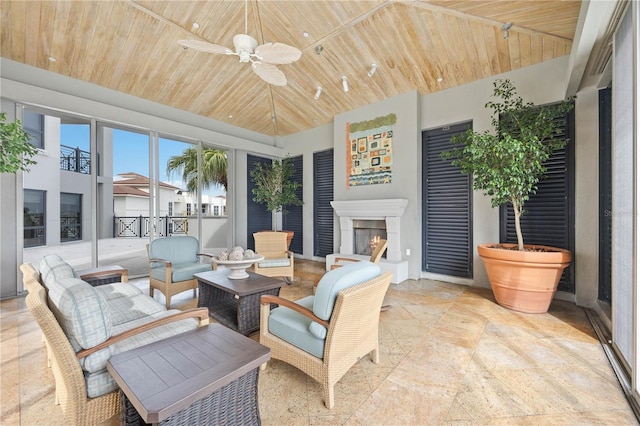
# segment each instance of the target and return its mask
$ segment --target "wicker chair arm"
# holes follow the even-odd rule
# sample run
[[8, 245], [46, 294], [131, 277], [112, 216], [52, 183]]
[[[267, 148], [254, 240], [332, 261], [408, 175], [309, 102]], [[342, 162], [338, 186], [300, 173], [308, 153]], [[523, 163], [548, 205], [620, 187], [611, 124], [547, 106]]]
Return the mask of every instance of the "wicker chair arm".
[[111, 345], [146, 331], [174, 322], [189, 318], [200, 318], [199, 327], [209, 323], [209, 317], [208, 308], [194, 308], [169, 316], [161, 318], [126, 331], [111, 337], [105, 341], [91, 348], [82, 350], [76, 353], [76, 357], [80, 359], [105, 348]]
[[150, 258], [149, 261], [150, 265], [152, 263], [163, 263], [165, 267], [170, 267], [172, 266], [172, 262], [168, 260], [159, 258]]
[[361, 260], [357, 259], [349, 258], [336, 257], [335, 260], [335, 262], [358, 262]]
[[80, 279], [84, 280], [103, 277], [105, 276], [120, 275], [121, 277], [120, 282], [128, 282], [128, 270], [124, 268], [115, 266], [111, 266], [107, 267], [96, 268], [78, 271]]
[[275, 304], [286, 307], [295, 311], [309, 318], [323, 326], [328, 329], [329, 327], [329, 322], [321, 319], [315, 315], [312, 311], [294, 302], [287, 299], [282, 298], [278, 296], [270, 295], [261, 295], [261, 304], [265, 305], [268, 304]]

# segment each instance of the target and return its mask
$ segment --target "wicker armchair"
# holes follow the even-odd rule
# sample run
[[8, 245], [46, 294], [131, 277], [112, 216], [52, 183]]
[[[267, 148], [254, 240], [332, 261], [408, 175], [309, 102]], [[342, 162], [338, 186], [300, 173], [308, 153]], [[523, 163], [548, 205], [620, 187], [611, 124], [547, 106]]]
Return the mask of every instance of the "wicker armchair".
[[88, 397], [85, 379], [79, 359], [115, 343], [158, 326], [182, 319], [192, 317], [199, 318], [201, 326], [209, 322], [208, 309], [195, 309], [179, 313], [172, 316], [162, 318], [113, 336], [103, 343], [93, 348], [76, 353], [48, 304], [46, 288], [40, 283], [40, 274], [31, 264], [25, 263], [20, 266], [23, 276], [23, 283], [28, 292], [26, 299], [26, 305], [41, 329], [47, 349], [50, 365], [56, 382], [55, 403], [62, 407], [66, 425], [94, 425], [113, 420], [115, 416], [119, 415], [121, 409], [119, 391], [114, 391], [92, 399]]
[[[379, 263], [380, 260], [386, 249], [388, 244], [387, 240], [381, 239], [376, 246], [375, 250], [372, 253], [369, 261], [373, 263]], [[339, 267], [344, 266], [345, 262], [356, 262], [360, 261], [359, 259], [336, 257], [333, 264], [331, 266], [331, 270]]]
[[[327, 289], [325, 283], [328, 276], [342, 270], [357, 269], [357, 263], [354, 268], [349, 266], [327, 273], [320, 284], [318, 294], [294, 302], [275, 296], [266, 295], [261, 297], [261, 308], [260, 343], [270, 348], [272, 358], [279, 359], [298, 368], [322, 385], [324, 403], [330, 410], [334, 405], [334, 386], [340, 379], [359, 359], [368, 354], [374, 363], [379, 363], [378, 338], [378, 331], [380, 308], [392, 277], [390, 273], [379, 274], [379, 267], [375, 265], [378, 275], [344, 289], [333, 295], [335, 302], [327, 320], [320, 317], [314, 298], [320, 298]], [[324, 339], [318, 339], [318, 331], [326, 330]], [[278, 308], [271, 310], [271, 304], [279, 304]], [[315, 334], [312, 329], [315, 324]]]
[[258, 274], [270, 277], [283, 277], [290, 284], [294, 278], [294, 257], [293, 252], [288, 250], [287, 236], [287, 232], [258, 232], [253, 234], [255, 245], [255, 252], [265, 257], [265, 259], [259, 262], [254, 265], [254, 272]]
[[149, 294], [152, 298], [154, 290], [158, 290], [165, 296], [167, 309], [170, 309], [171, 297], [184, 291], [193, 289], [195, 298], [198, 285], [197, 280], [193, 274], [214, 269], [213, 263], [203, 263], [199, 261], [200, 256], [214, 257], [210, 254], [199, 253], [199, 243], [197, 238], [190, 236], [174, 236], [153, 240], [147, 247], [149, 258], [149, 279], [150, 283]]

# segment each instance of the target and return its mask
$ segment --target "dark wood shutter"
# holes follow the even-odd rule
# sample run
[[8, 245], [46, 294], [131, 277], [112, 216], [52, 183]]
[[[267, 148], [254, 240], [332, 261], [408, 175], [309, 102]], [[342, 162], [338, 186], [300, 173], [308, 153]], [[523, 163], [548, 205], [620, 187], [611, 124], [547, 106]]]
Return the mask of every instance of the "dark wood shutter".
[[472, 208], [472, 192], [470, 176], [463, 174], [458, 167], [451, 165], [450, 161], [441, 159], [440, 154], [451, 149], [450, 138], [470, 128], [471, 122], [439, 129], [423, 131], [422, 151], [423, 155], [422, 164], [423, 196], [423, 270], [427, 272], [473, 278]]
[[[283, 215], [283, 229], [294, 231], [294, 236], [290, 244], [290, 250], [301, 255], [303, 252], [303, 206], [289, 206], [287, 209], [287, 213]], [[295, 170], [293, 180], [299, 183], [300, 185], [296, 191], [297, 197], [301, 200], [303, 200], [303, 156], [297, 156], [295, 157], [291, 157], [290, 160], [294, 166]]]
[[334, 193], [333, 194], [334, 181], [333, 176], [334, 172], [333, 155], [333, 149], [314, 153], [313, 159], [314, 191], [314, 256], [324, 257], [333, 253], [334, 249], [333, 237], [334, 211], [330, 203], [333, 199]]
[[[573, 111], [567, 115], [567, 123], [564, 133], [557, 137], [562, 138], [568, 137], [570, 141], [564, 149], [555, 152], [546, 162], [547, 172], [538, 184], [538, 190], [524, 205], [525, 212], [521, 219], [521, 227], [525, 244], [544, 245], [568, 249], [575, 254], [574, 229], [574, 126]], [[501, 206], [500, 211], [500, 242], [517, 243], [515, 230], [513, 209], [510, 204]], [[564, 272], [558, 286], [558, 290], [575, 293], [574, 272], [575, 260]]]
[[598, 299], [611, 305], [612, 287], [611, 279], [612, 263], [612, 165], [612, 91], [610, 87], [599, 91], [599, 272]]
[[250, 173], [257, 163], [261, 163], [264, 165], [271, 164], [272, 160], [267, 158], [247, 155], [247, 248], [255, 249], [255, 243], [253, 237], [253, 233], [264, 230], [272, 230], [272, 213], [262, 204], [256, 203], [253, 199], [253, 193], [252, 191], [255, 186], [251, 178]]

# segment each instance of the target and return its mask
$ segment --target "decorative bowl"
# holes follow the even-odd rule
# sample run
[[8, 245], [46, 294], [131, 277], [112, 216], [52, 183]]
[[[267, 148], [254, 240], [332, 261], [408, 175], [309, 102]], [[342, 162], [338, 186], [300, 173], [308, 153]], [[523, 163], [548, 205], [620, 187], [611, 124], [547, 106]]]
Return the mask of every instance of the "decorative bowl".
[[256, 255], [253, 257], [240, 260], [219, 260], [214, 257], [212, 261], [218, 265], [221, 265], [230, 270], [228, 277], [230, 279], [244, 279], [249, 277], [248, 273], [245, 270], [255, 263], [260, 261], [264, 259], [264, 256], [260, 255]]

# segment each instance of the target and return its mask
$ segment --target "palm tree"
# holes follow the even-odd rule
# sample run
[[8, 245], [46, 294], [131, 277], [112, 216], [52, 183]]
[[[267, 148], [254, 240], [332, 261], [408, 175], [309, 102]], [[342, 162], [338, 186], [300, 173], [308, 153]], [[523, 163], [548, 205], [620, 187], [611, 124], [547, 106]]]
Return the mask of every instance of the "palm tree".
[[[227, 156], [225, 151], [211, 148], [202, 148], [202, 188], [207, 189], [218, 185], [223, 187], [226, 193], [227, 187]], [[182, 172], [182, 181], [187, 183], [187, 191], [194, 193], [197, 191], [198, 184], [197, 177], [197, 148], [192, 147], [185, 149], [182, 154], [170, 157], [167, 163], [167, 174], [170, 175], [174, 172]]]

